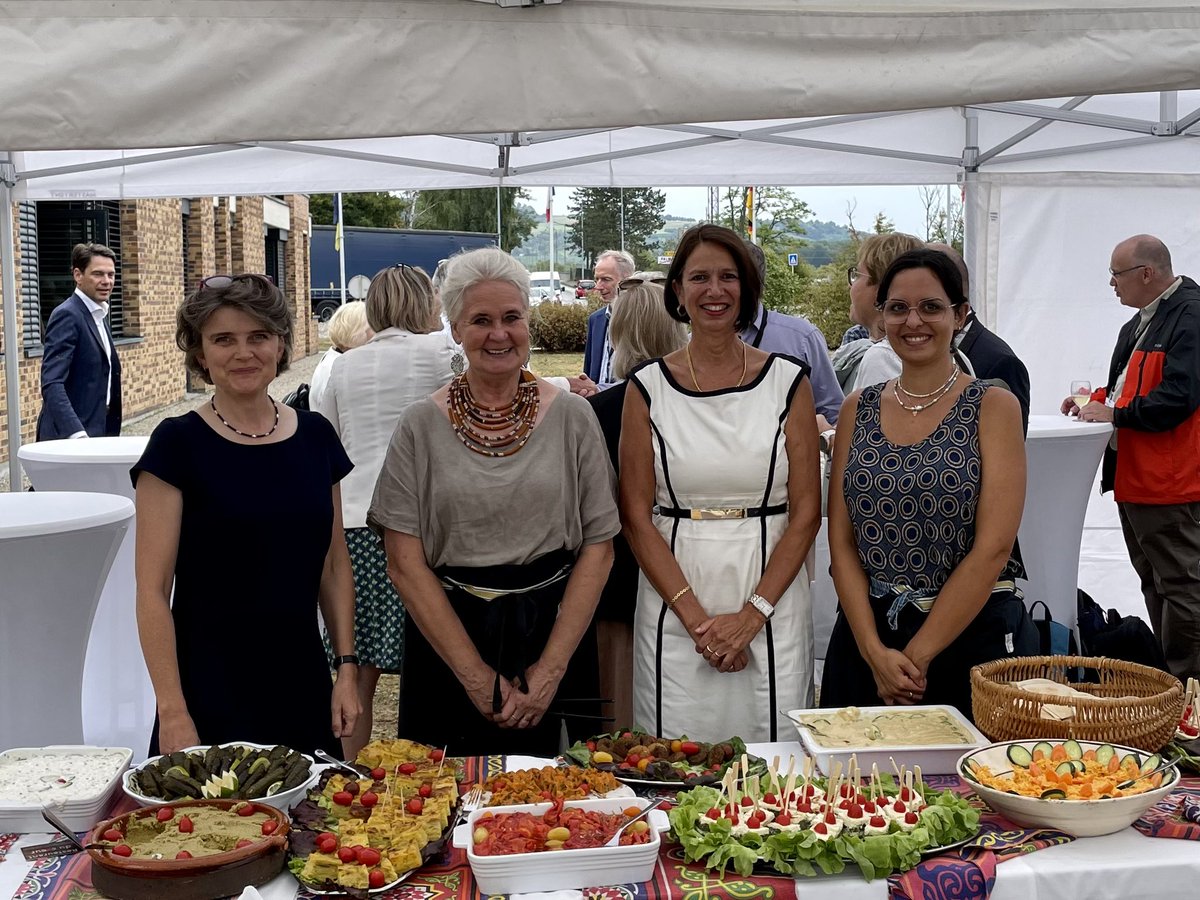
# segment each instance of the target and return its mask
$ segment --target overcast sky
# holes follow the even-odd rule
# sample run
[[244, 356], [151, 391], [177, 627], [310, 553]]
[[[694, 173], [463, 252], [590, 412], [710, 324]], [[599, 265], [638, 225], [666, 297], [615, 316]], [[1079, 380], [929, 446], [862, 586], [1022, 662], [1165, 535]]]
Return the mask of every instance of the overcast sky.
[[[882, 211], [894, 222], [896, 229], [924, 237], [923, 211], [917, 186], [847, 186], [843, 187], [813, 187], [793, 188], [794, 192], [810, 206], [816, 219], [846, 225], [846, 203], [857, 201], [854, 217], [856, 228], [869, 229], [876, 213]], [[666, 212], [671, 215], [699, 219], [706, 216], [708, 188], [666, 188]], [[567, 215], [572, 189], [556, 189], [554, 200], [555, 215]], [[530, 205], [544, 210], [545, 189], [530, 188]], [[945, 197], [945, 187], [939, 186], [939, 197]]]

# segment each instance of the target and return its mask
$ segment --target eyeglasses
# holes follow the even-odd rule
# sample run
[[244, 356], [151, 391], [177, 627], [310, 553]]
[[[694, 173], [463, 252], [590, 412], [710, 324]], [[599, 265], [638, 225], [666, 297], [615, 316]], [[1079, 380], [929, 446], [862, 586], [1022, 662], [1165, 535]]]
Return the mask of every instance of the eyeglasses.
[[1109, 273], [1112, 278], [1116, 278], [1122, 275], [1135, 270], [1148, 267], [1146, 264], [1139, 264], [1125, 269], [1119, 270], [1108, 269]]
[[271, 288], [275, 288], [275, 281], [269, 276], [253, 273], [245, 273], [236, 275], [215, 275], [202, 279], [199, 283], [198, 290], [211, 289], [220, 290], [231, 286], [234, 282], [248, 280], [260, 282]]
[[648, 283], [655, 285], [665, 285], [667, 282], [667, 278], [664, 274], [645, 278], [632, 277], [621, 281], [618, 286], [619, 290], [625, 290]]
[[865, 275], [865, 273], [861, 272], [855, 264], [847, 268], [847, 280], [849, 285], [853, 285], [858, 278]]
[[887, 301], [882, 308], [883, 317], [886, 323], [899, 324], [907, 321], [911, 312], [915, 310], [919, 318], [926, 323], [941, 321], [951, 309], [950, 303], [936, 299], [927, 299], [918, 302], [915, 306], [911, 306], [901, 301]]

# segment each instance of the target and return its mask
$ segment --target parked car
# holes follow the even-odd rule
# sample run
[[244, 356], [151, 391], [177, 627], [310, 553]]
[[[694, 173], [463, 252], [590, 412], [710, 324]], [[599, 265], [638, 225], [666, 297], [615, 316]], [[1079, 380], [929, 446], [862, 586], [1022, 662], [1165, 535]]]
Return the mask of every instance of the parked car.
[[585, 299], [588, 292], [595, 290], [595, 281], [592, 279], [581, 279], [576, 282], [575, 295], [576, 299]]

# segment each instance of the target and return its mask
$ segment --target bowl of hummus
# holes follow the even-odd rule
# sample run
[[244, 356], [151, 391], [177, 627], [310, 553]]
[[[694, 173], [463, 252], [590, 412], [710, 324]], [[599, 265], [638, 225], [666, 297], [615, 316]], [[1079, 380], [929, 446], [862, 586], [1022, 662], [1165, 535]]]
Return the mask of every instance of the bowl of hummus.
[[168, 806], [148, 806], [98, 824], [88, 837], [94, 887], [113, 900], [140, 900], [168, 896], [175, 900], [212, 900], [238, 894], [247, 886], [264, 884], [283, 868], [289, 828], [288, 816], [263, 802], [227, 800], [182, 801]]

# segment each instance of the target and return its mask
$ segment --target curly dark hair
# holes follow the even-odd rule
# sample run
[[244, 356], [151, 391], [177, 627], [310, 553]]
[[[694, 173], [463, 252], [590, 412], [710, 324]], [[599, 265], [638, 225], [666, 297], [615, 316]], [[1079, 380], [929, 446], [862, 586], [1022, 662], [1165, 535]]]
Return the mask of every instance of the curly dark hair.
[[244, 313], [259, 322], [269, 332], [283, 338], [284, 350], [277, 369], [277, 375], [288, 370], [293, 347], [293, 317], [291, 309], [282, 292], [267, 276], [248, 273], [231, 276], [213, 276], [201, 282], [199, 287], [182, 302], [177, 314], [176, 344], [185, 353], [185, 366], [209, 384], [213, 383], [209, 373], [198, 361], [202, 351], [202, 329], [212, 315], [221, 307], [231, 307]]

